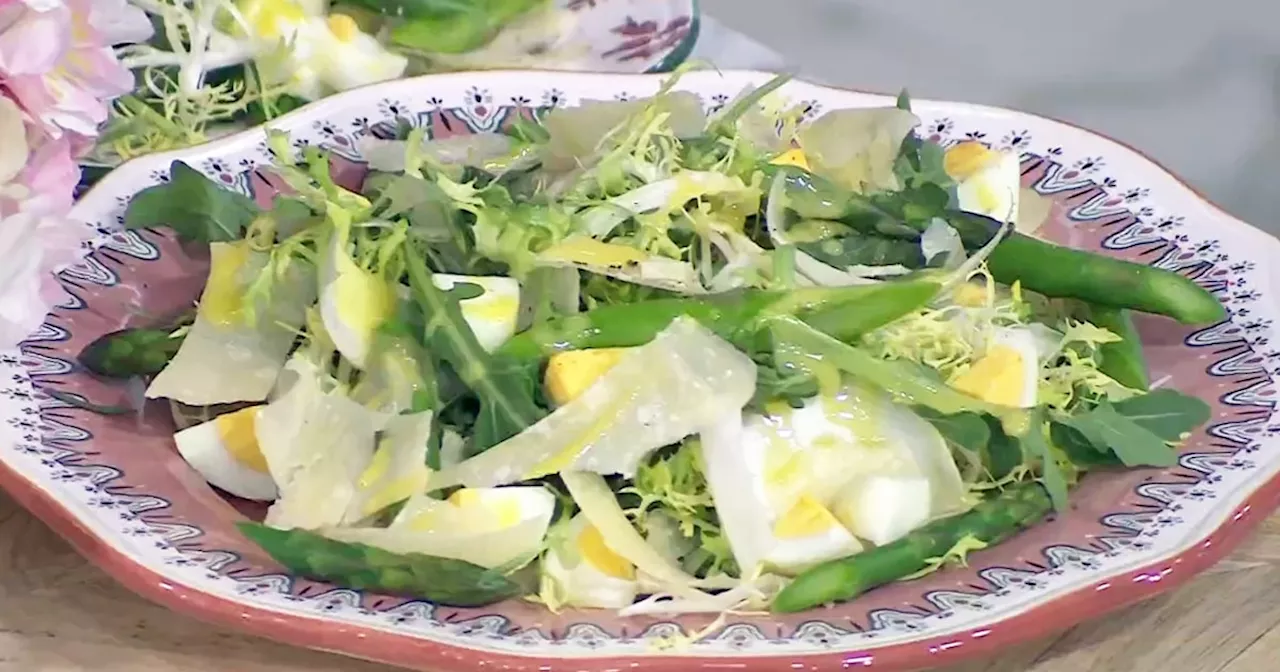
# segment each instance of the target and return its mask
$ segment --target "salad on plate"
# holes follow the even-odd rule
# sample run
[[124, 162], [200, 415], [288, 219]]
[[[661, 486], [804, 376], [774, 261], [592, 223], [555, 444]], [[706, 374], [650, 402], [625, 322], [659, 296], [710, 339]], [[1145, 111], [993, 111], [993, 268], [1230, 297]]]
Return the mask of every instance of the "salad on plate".
[[148, 15], [157, 28], [150, 40], [117, 48], [122, 63], [136, 73], [137, 89], [117, 102], [103, 136], [90, 158], [90, 180], [130, 157], [189, 146], [247, 128], [337, 92], [417, 74], [448, 71], [508, 68], [576, 68], [590, 49], [577, 29], [582, 15], [553, 0], [129, 0]]
[[629, 614], [806, 610], [945, 568], [1069, 506], [1072, 487], [1092, 470], [1171, 466], [1181, 441], [1209, 419], [1209, 405], [1149, 379], [1131, 313], [1147, 312], [1198, 325], [1226, 318], [1219, 300], [1192, 281], [1171, 272], [1055, 245], [1036, 236], [1050, 203], [1020, 185], [1019, 156], [969, 141], [946, 147], [921, 139], [905, 93], [894, 107], [833, 110], [810, 122], [780, 94], [781, 76], [706, 114], [696, 94], [674, 90], [675, 77], [650, 99], [588, 102], [523, 118], [499, 132], [429, 140], [421, 129], [361, 143], [370, 170], [358, 184], [338, 184], [325, 151], [267, 132], [283, 190], [267, 208], [175, 161], [168, 181], [138, 192], [127, 208], [127, 228], [164, 228], [188, 246], [209, 248], [208, 283], [188, 315], [106, 335], [84, 349], [83, 366], [100, 375], [129, 381], [175, 408], [177, 450], [211, 485], [235, 497], [270, 503], [263, 521], [241, 523], [242, 531], [293, 574], [468, 607], [517, 597], [561, 608], [602, 608]]

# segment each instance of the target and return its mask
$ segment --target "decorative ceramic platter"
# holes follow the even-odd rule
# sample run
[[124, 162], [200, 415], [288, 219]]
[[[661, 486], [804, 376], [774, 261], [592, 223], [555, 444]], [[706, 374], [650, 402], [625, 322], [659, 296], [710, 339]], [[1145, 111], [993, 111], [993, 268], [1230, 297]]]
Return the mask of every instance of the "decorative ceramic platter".
[[[1177, 468], [1089, 475], [1073, 498], [1073, 510], [991, 550], [970, 555], [971, 565], [877, 590], [848, 605], [789, 616], [735, 616], [684, 649], [660, 650], [662, 638], [706, 627], [706, 617], [622, 619], [597, 610], [550, 614], [539, 606], [514, 601], [480, 609], [447, 608], [290, 578], [233, 528], [242, 513], [215, 494], [176, 454], [167, 408], [150, 409], [142, 418], [94, 416], [51, 400], [44, 390], [56, 389], [105, 404], [119, 403], [125, 394], [76, 369], [74, 353], [99, 335], [188, 304], [198, 296], [208, 261], [187, 256], [173, 240], [152, 232], [121, 232], [121, 216], [133, 193], [165, 179], [170, 161], [179, 157], [227, 186], [266, 200], [273, 191], [263, 130], [248, 132], [187, 151], [141, 158], [110, 174], [79, 203], [74, 214], [88, 226], [85, 259], [59, 275], [67, 295], [19, 351], [0, 352], [0, 484], [131, 589], [182, 612], [286, 642], [422, 669], [443, 670], [776, 669], [913, 668], [949, 663], [1061, 629], [1177, 585], [1219, 559], [1280, 502], [1280, 423], [1273, 422], [1280, 339], [1274, 344], [1278, 291], [1265, 260], [1280, 257], [1280, 242], [1226, 215], [1135, 151], [1075, 127], [1035, 116], [979, 106], [917, 101], [923, 133], [948, 143], [968, 138], [1022, 151], [1023, 183], [1056, 202], [1046, 233], [1060, 242], [1180, 271], [1217, 293], [1231, 311], [1231, 321], [1195, 331], [1152, 317], [1141, 324], [1155, 381], [1203, 397], [1214, 406], [1212, 422], [1187, 442]], [[342, 94], [282, 118], [276, 125], [303, 142], [331, 148], [342, 180], [359, 180], [362, 170], [355, 140], [409, 122], [440, 136], [496, 129], [516, 119], [584, 99], [622, 99], [654, 93], [662, 80], [656, 76], [495, 72], [405, 80]], [[825, 109], [893, 104], [885, 97], [792, 82], [782, 92], [814, 115]], [[695, 91], [712, 108], [770, 76], [761, 72], [699, 73], [684, 76], [677, 88]]]
[[699, 13], [697, 0], [555, 0], [557, 5], [574, 14], [573, 34], [565, 37], [566, 42], [582, 45], [584, 50], [571, 69], [598, 72], [638, 73], [669, 71], [686, 60], [694, 48], [699, 32]]

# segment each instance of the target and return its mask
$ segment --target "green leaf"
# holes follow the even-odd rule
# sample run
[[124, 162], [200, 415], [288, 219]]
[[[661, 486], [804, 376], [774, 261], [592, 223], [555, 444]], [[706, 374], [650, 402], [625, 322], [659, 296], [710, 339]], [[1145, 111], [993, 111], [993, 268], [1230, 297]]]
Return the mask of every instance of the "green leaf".
[[1103, 402], [1086, 412], [1066, 419], [1062, 422], [1076, 430], [1098, 451], [1114, 453], [1124, 465], [1131, 467], [1147, 466], [1168, 467], [1177, 464], [1177, 452], [1166, 440], [1132, 419], [1118, 412], [1114, 405]]
[[1039, 461], [1041, 469], [1041, 480], [1052, 501], [1055, 510], [1062, 511], [1066, 510], [1068, 499], [1068, 487], [1066, 479], [1059, 464], [1045, 435], [1046, 429], [1042, 422], [1033, 422], [1031, 428], [1021, 438], [1025, 454]]
[[287, 196], [277, 195], [273, 200], [271, 209], [268, 214], [275, 223], [277, 233], [279, 238], [286, 238], [308, 227], [317, 220], [317, 215], [307, 204], [301, 201]]
[[1111, 450], [1100, 450], [1087, 438], [1083, 434], [1069, 426], [1058, 422], [1052, 422], [1050, 429], [1052, 443], [1063, 451], [1071, 462], [1076, 465], [1087, 469], [1101, 467], [1120, 467], [1124, 464]]
[[171, 176], [168, 182], [149, 187], [137, 193], [129, 203], [125, 216], [125, 227], [129, 229], [163, 227], [171, 229], [183, 240], [200, 243], [229, 242], [241, 239], [248, 227], [262, 211], [249, 197], [224, 188], [181, 161], [171, 163]]
[[860, 265], [869, 266], [899, 265], [913, 269], [922, 268], [925, 263], [919, 244], [915, 241], [858, 233], [851, 233], [845, 235], [814, 242], [797, 244], [797, 248], [824, 263], [840, 268]]
[[89, 343], [78, 356], [79, 363], [92, 373], [109, 378], [125, 378], [156, 375], [167, 365], [183, 343], [183, 337], [173, 337], [173, 329], [127, 329], [106, 334]]
[[307, 578], [331, 582], [346, 588], [375, 591], [421, 598], [443, 605], [466, 607], [482, 606], [532, 592], [524, 574], [512, 577], [462, 561], [413, 553], [399, 554], [362, 544], [341, 542], [304, 530], [280, 530], [251, 522], [237, 523], [241, 532], [292, 573]]
[[981, 414], [968, 412], [945, 415], [924, 406], [916, 406], [912, 409], [936, 428], [949, 443], [973, 452], [979, 452], [985, 449], [991, 439], [991, 430]]
[[503, 267], [476, 254], [474, 236], [470, 229], [459, 220], [461, 216], [453, 200], [435, 182], [411, 175], [395, 175], [380, 173], [366, 180], [365, 193], [374, 199], [379, 216], [388, 219], [403, 217], [409, 222], [409, 235], [423, 243], [432, 267], [440, 272], [464, 274], [491, 274], [503, 272]]
[[1185, 434], [1206, 423], [1211, 418], [1211, 410], [1208, 404], [1199, 398], [1188, 396], [1172, 389], [1159, 389], [1145, 394], [1117, 402], [1113, 405], [1116, 412], [1165, 441], [1174, 442], [1181, 440]]
[[896, 99], [896, 107], [899, 109], [910, 112], [911, 108], [910, 96], [908, 90], [905, 88], [901, 90]]
[[472, 436], [471, 452], [477, 453], [495, 445], [533, 425], [547, 414], [535, 402], [538, 386], [536, 365], [488, 353], [482, 348], [464, 318], [458, 302], [433, 284], [430, 272], [410, 248], [404, 256], [413, 297], [412, 312], [407, 318], [407, 323], [418, 328], [424, 350], [445, 361], [480, 401], [480, 409]]
[[1006, 434], [999, 418], [983, 413], [969, 412], [943, 414], [925, 406], [914, 406], [913, 410], [936, 427], [948, 442], [968, 453], [977, 455], [991, 480], [998, 483], [1025, 462], [1021, 441]]
[[990, 415], [984, 415], [983, 418], [989, 428], [991, 439], [981, 454], [983, 462], [993, 480], [999, 481], [1007, 477], [1017, 468], [1025, 463], [1026, 456], [1022, 442], [1006, 433], [1000, 420]]

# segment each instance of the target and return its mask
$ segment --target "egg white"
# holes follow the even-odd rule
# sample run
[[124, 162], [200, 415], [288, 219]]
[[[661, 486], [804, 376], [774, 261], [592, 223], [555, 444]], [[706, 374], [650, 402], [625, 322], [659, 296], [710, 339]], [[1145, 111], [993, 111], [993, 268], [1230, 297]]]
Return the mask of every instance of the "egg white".
[[[399, 552], [416, 552], [462, 560], [484, 567], [500, 567], [512, 562], [533, 558], [541, 548], [555, 510], [555, 497], [544, 488], [536, 486], [517, 487], [460, 489], [448, 500], [439, 500], [420, 494], [409, 499], [388, 528], [369, 528], [352, 532], [373, 545]], [[340, 529], [329, 534], [348, 535], [348, 530]]]
[[965, 211], [990, 217], [1002, 222], [1012, 222], [1016, 220], [1019, 210], [1019, 202], [1021, 187], [1021, 173], [1020, 158], [1018, 152], [999, 152], [989, 151], [985, 164], [971, 175], [960, 181], [955, 188], [959, 207]]
[[482, 295], [460, 301], [459, 305], [464, 319], [471, 328], [481, 346], [487, 351], [495, 350], [513, 336], [517, 328], [521, 291], [518, 280], [503, 276], [474, 276], [443, 274], [434, 274], [431, 279], [439, 289], [447, 291], [459, 283], [467, 283], [479, 286], [483, 291]]
[[[860, 538], [881, 544], [938, 516], [964, 509], [965, 489], [958, 470], [939, 432], [909, 409], [895, 404], [884, 393], [848, 384], [837, 393], [808, 399], [800, 409], [778, 408], [765, 415], [748, 415], [738, 431], [727, 422], [711, 428], [701, 436], [708, 481], [726, 535], [744, 574], [759, 562], [785, 573], [793, 573], [824, 560], [850, 555], [861, 550]], [[806, 534], [790, 535], [779, 524], [798, 503], [808, 508], [811, 524]]]
[[261, 469], [236, 455], [259, 454], [254, 427], [260, 407], [255, 406], [239, 410], [177, 432], [174, 439], [178, 452], [209, 483], [229, 493], [245, 499], [264, 501], [274, 500], [278, 494], [277, 487], [268, 470]]
[[373, 83], [395, 79], [403, 75], [408, 63], [406, 58], [389, 50], [374, 37], [359, 30], [350, 18], [341, 14], [300, 16], [296, 13], [278, 14], [273, 27], [267, 30], [256, 29], [255, 37], [264, 48], [257, 60], [259, 70], [268, 85], [286, 85], [293, 94], [314, 101], [331, 93]]

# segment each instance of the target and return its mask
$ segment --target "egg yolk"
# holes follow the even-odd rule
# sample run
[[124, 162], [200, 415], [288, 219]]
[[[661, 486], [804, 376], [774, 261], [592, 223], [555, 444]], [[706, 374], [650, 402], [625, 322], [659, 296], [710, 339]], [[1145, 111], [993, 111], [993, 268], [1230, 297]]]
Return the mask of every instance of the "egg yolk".
[[635, 580], [635, 570], [632, 564], [614, 552], [605, 544], [602, 534], [594, 526], [587, 524], [579, 535], [577, 541], [577, 548], [582, 557], [600, 572], [615, 578], [627, 580]]
[[774, 523], [774, 535], [781, 539], [793, 539], [816, 536], [841, 525], [832, 513], [818, 501], [809, 495], [802, 495], [792, 508]]
[[268, 473], [268, 466], [259, 446], [256, 435], [256, 419], [260, 407], [250, 407], [216, 417], [213, 421], [215, 428], [225, 450], [238, 462], [260, 473]]
[[945, 151], [944, 158], [944, 169], [947, 174], [957, 181], [964, 181], [995, 162], [999, 157], [999, 153], [989, 149], [981, 143], [976, 141], [966, 141], [957, 144]]
[[1026, 364], [1021, 353], [1011, 347], [1003, 345], [996, 345], [990, 349], [986, 355], [977, 361], [967, 370], [957, 376], [951, 381], [951, 385], [961, 391], [994, 404], [1015, 407], [1021, 406], [1023, 394], [1023, 372]]

